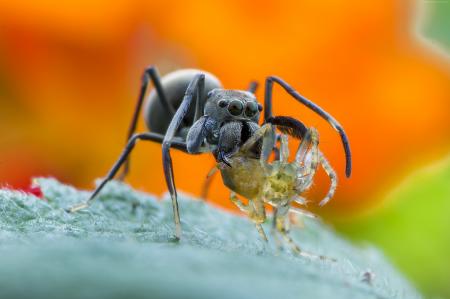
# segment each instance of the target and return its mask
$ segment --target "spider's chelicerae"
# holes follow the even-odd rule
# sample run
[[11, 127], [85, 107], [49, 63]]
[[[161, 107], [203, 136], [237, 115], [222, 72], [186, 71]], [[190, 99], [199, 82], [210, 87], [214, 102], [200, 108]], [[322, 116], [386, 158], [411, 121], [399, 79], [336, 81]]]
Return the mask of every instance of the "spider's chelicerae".
[[[287, 233], [287, 224], [286, 217], [293, 201], [302, 202], [299, 195], [310, 187], [317, 165], [321, 164], [332, 180], [332, 186], [327, 196], [321, 203], [326, 203], [333, 194], [336, 184], [336, 175], [323, 155], [318, 149], [318, 135], [315, 129], [306, 127], [298, 120], [289, 117], [272, 115], [272, 92], [274, 83], [279, 84], [289, 95], [315, 112], [329, 123], [340, 135], [344, 148], [346, 160], [346, 177], [351, 175], [351, 154], [347, 137], [342, 127], [333, 117], [311, 101], [301, 95], [282, 79], [274, 76], [267, 77], [265, 83], [264, 112], [263, 126], [259, 125], [260, 114], [263, 109], [262, 105], [258, 103], [254, 94], [257, 84], [253, 81], [247, 90], [231, 90], [223, 89], [219, 80], [210, 73], [193, 69], [177, 70], [160, 78], [156, 67], [150, 67], [144, 71], [138, 100], [129, 130], [126, 147], [112, 168], [87, 201], [69, 208], [68, 212], [74, 212], [87, 207], [106, 184], [123, 168], [121, 178], [125, 177], [129, 169], [129, 155], [138, 140], [145, 140], [161, 143], [164, 173], [167, 185], [171, 196], [174, 216], [176, 237], [181, 238], [181, 226], [170, 149], [174, 148], [190, 154], [211, 152], [217, 161], [224, 183], [232, 192], [231, 200], [248, 213], [249, 217], [255, 222], [261, 235], [266, 240], [265, 234], [260, 225], [265, 218], [264, 204], [271, 204], [276, 208], [275, 219], [275, 226], [283, 238], [293, 244]], [[154, 87], [147, 99], [144, 111], [144, 116], [149, 132], [135, 134], [136, 126], [150, 80]], [[294, 162], [287, 163], [288, 152], [286, 133], [302, 140]], [[276, 140], [275, 127], [282, 131], [280, 149], [275, 147]], [[269, 162], [268, 157], [273, 150], [281, 151], [278, 160]], [[249, 198], [249, 205], [245, 206], [237, 200], [236, 193]]]

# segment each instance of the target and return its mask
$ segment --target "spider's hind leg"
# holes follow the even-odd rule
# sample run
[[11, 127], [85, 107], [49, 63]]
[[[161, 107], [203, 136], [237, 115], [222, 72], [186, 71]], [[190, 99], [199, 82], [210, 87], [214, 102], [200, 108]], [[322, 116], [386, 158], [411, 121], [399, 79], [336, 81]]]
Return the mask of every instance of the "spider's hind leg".
[[[87, 201], [73, 206], [65, 210], [70, 213], [76, 212], [82, 209], [88, 208], [93, 201], [107, 183], [114, 178], [117, 173], [122, 166], [126, 162], [128, 158], [135, 146], [138, 140], [149, 141], [160, 143], [164, 140], [164, 136], [153, 132], [148, 132], [134, 135], [130, 138], [126, 146], [120, 156], [115, 163], [106, 176], [91, 195]], [[187, 152], [186, 144], [181, 141], [174, 141], [172, 145], [173, 147], [183, 151]]]
[[[160, 76], [156, 67], [153, 66], [146, 68], [142, 76], [140, 90], [135, 108], [129, 128], [127, 136], [127, 142], [129, 141], [135, 132], [140, 112], [141, 112], [146, 93], [150, 82], [152, 82], [162, 106], [167, 114], [167, 117], [172, 118], [175, 112], [175, 109], [169, 101], [168, 101], [166, 96], [162, 87], [161, 80]], [[123, 181], [128, 174], [130, 167], [130, 160], [128, 156], [123, 165], [122, 171], [117, 178], [122, 181]]]

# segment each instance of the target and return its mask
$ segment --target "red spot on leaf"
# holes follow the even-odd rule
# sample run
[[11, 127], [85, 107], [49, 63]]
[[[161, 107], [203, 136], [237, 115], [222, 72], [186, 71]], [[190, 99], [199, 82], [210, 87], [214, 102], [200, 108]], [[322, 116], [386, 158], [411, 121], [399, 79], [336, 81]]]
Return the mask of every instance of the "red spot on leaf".
[[27, 193], [32, 194], [41, 199], [43, 199], [43, 193], [40, 187], [41, 186], [37, 186], [33, 185], [23, 190], [23, 191]]

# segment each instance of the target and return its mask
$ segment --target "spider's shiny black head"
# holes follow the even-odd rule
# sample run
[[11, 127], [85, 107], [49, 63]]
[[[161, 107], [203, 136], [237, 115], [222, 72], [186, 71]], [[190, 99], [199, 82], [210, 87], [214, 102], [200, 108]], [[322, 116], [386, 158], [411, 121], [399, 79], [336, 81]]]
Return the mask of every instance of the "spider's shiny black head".
[[238, 90], [213, 89], [208, 95], [208, 99], [205, 108], [205, 114], [215, 119], [220, 122], [235, 120], [251, 121], [258, 122], [260, 113], [262, 110], [262, 105], [257, 102], [255, 97], [251, 92]]

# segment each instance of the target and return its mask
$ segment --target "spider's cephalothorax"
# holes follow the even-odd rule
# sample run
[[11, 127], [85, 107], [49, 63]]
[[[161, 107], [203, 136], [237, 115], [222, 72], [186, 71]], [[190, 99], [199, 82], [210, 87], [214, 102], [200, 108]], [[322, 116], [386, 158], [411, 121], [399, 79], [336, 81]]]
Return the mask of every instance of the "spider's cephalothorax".
[[[242, 168], [238, 175], [244, 175], [243, 181], [251, 182], [253, 177], [257, 175], [252, 169], [261, 156], [267, 157], [275, 146], [263, 146], [268, 139], [259, 137], [262, 129], [258, 124], [263, 106], [257, 102], [254, 93], [258, 84], [252, 82], [247, 90], [229, 90], [223, 89], [219, 80], [210, 73], [192, 69], [179, 70], [160, 77], [155, 67], [149, 67], [144, 73], [136, 107], [128, 133], [127, 144], [122, 153], [107, 175], [85, 203], [81, 203], [67, 210], [73, 212], [88, 207], [107, 182], [114, 178], [118, 171], [123, 167], [122, 179], [129, 171], [129, 155], [138, 140], [144, 140], [161, 143], [165, 179], [171, 195], [177, 239], [182, 235], [170, 149], [174, 148], [190, 154], [198, 154], [204, 152], [212, 152], [218, 162], [224, 170], [222, 172], [224, 183], [233, 190], [233, 186], [237, 181], [228, 174], [235, 163], [234, 158], [243, 154], [242, 148], [245, 148], [246, 169]], [[274, 82], [279, 85], [296, 100], [315, 112], [329, 123], [340, 135], [344, 147], [346, 159], [346, 175], [351, 176], [351, 155], [347, 137], [343, 129], [335, 119], [321, 108], [297, 92], [289, 85], [278, 77], [271, 76], [266, 78], [264, 98], [264, 123], [274, 125], [284, 133], [303, 139], [308, 131], [300, 121], [287, 117], [272, 116], [272, 91]], [[138, 118], [143, 106], [147, 88], [151, 81], [154, 87], [145, 103], [144, 116], [149, 132], [135, 134]], [[271, 183], [272, 187], [257, 185], [255, 192], [260, 192], [259, 188], [268, 189], [268, 192], [282, 192], [281, 180], [275, 179], [282, 173], [278, 170], [273, 173], [274, 177], [264, 183]], [[251, 188], [247, 191], [242, 188], [235, 190], [241, 193], [249, 192]], [[255, 171], [262, 170], [256, 166]], [[251, 142], [251, 147], [245, 146]], [[257, 204], [264, 204], [261, 200]]]
[[209, 149], [214, 155], [219, 162], [223, 162], [229, 164], [228, 160], [239, 148], [259, 127], [258, 125], [260, 112], [263, 107], [257, 102], [253, 93], [247, 91], [235, 90], [214, 89], [208, 93], [203, 116], [198, 119], [190, 129], [187, 138], [187, 150], [191, 153], [195, 153], [201, 151], [202, 146], [209, 146]]

